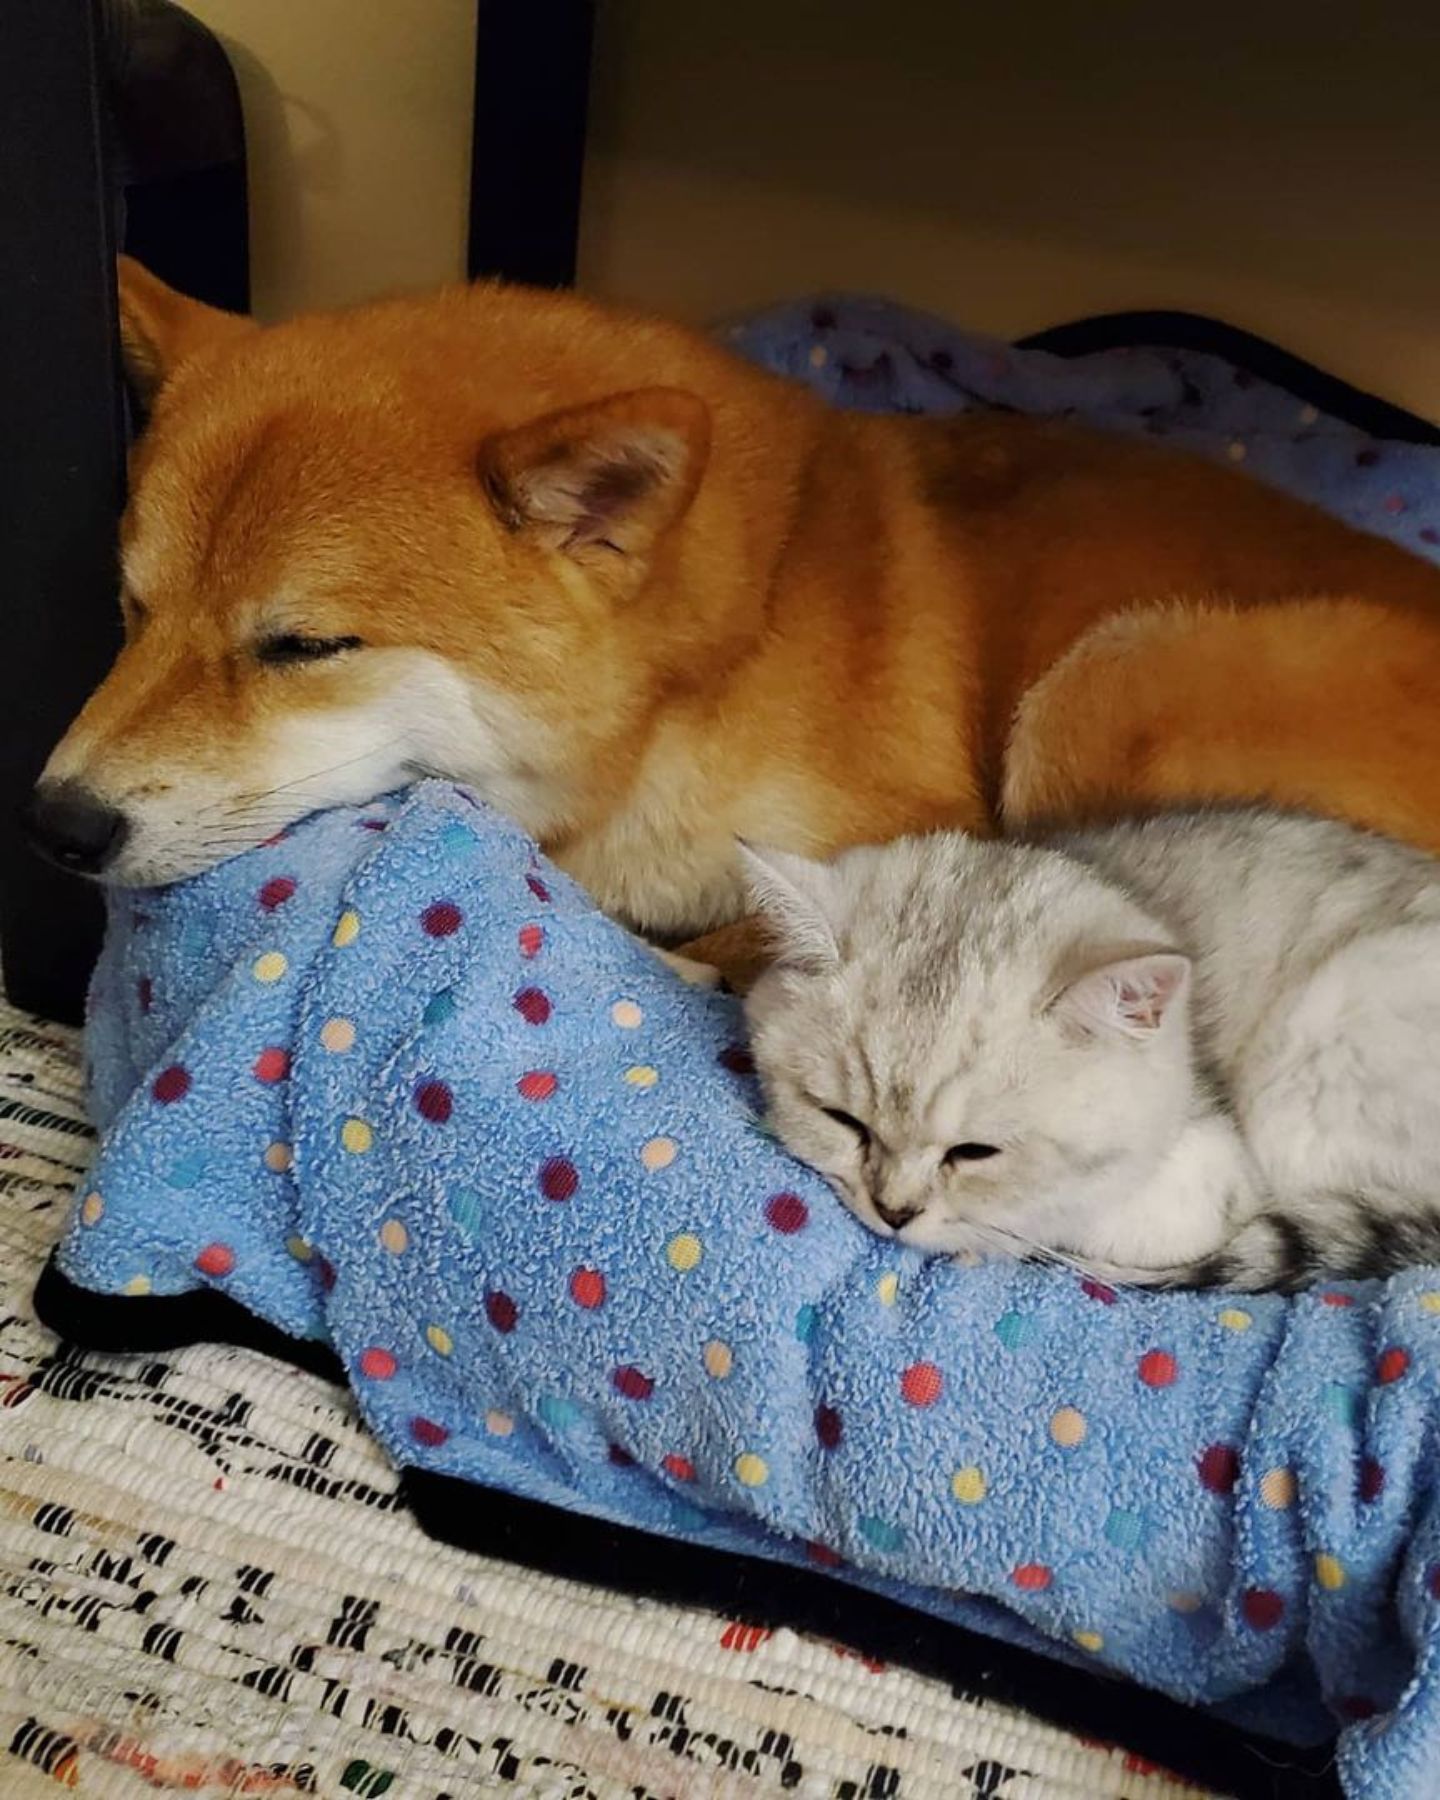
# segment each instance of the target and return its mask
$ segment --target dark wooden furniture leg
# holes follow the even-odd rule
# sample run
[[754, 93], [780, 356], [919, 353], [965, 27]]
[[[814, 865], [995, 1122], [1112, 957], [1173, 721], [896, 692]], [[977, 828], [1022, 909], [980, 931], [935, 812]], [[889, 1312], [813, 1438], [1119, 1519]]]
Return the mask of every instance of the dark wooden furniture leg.
[[7, 991], [17, 1005], [62, 1020], [77, 1021], [100, 933], [100, 906], [96, 892], [40, 863], [20, 842], [16, 812], [46, 757], [111, 661], [119, 632], [113, 551], [123, 478], [122, 400], [117, 356], [111, 228], [104, 178], [95, 14], [90, 0], [6, 0], [0, 11], [0, 278], [0, 561], [4, 587], [3, 637], [0, 641], [0, 938]]
[[478, 0], [468, 263], [470, 277], [491, 276], [548, 287], [565, 287], [574, 283], [589, 86], [594, 7], [590, 0]]

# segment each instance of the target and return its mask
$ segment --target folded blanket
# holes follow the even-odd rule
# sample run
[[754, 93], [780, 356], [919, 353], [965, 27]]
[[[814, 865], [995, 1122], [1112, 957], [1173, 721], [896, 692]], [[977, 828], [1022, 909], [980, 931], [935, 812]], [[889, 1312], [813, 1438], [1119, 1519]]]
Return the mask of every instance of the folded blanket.
[[102, 1294], [170, 1294], [210, 1283], [290, 1332], [330, 1337], [370, 1426], [395, 1461], [712, 1547], [819, 1566], [929, 1613], [1115, 1670], [1303, 1742], [1346, 1724], [1342, 1754], [1352, 1793], [1412, 1799], [1440, 1755], [1440, 1509], [1432, 1492], [1440, 1351], [1440, 1285], [1432, 1273], [1297, 1298], [1121, 1295], [1053, 1270], [928, 1260], [873, 1237], [759, 1129], [733, 1001], [685, 987], [538, 856], [522, 834], [460, 790], [433, 782], [386, 803], [324, 815], [185, 886], [120, 902], [97, 986], [91, 1049], [107, 1137], [61, 1252], [69, 1279]]

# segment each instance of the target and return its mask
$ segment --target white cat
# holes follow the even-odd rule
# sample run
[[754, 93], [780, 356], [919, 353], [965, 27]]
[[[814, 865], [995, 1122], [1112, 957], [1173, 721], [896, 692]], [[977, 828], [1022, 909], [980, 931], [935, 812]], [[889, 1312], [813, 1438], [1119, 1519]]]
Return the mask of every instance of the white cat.
[[745, 848], [753, 900], [772, 925], [779, 957], [746, 1001], [771, 1128], [796, 1155], [818, 1168], [871, 1229], [931, 1251], [1047, 1251], [1131, 1283], [1295, 1289], [1322, 1272], [1367, 1277], [1440, 1256], [1440, 862], [1339, 823], [1258, 809], [1178, 813], [1012, 842], [980, 842], [952, 832], [849, 851], [829, 864]]

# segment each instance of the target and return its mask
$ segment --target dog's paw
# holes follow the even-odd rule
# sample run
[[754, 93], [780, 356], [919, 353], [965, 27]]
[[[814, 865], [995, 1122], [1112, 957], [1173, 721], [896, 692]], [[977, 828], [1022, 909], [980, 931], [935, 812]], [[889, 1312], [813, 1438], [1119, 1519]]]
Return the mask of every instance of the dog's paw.
[[682, 954], [657, 948], [653, 951], [670, 969], [689, 985], [711, 989], [720, 987], [723, 979], [721, 971], [711, 964], [700, 962]]

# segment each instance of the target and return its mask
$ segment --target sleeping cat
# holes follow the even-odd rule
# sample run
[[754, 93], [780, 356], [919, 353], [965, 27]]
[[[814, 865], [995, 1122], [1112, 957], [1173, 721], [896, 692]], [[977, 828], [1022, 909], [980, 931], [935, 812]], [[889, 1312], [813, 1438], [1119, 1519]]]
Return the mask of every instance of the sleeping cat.
[[1440, 861], [1339, 823], [1261, 810], [1176, 813], [1005, 843], [946, 833], [846, 852], [831, 863], [745, 849], [753, 902], [771, 923], [779, 958], [747, 999], [753, 1047], [775, 1135], [826, 1177], [870, 1228], [926, 1250], [1052, 1254], [1113, 1279], [1149, 1285], [1296, 1289], [1322, 1272], [1369, 1277], [1440, 1256]]

